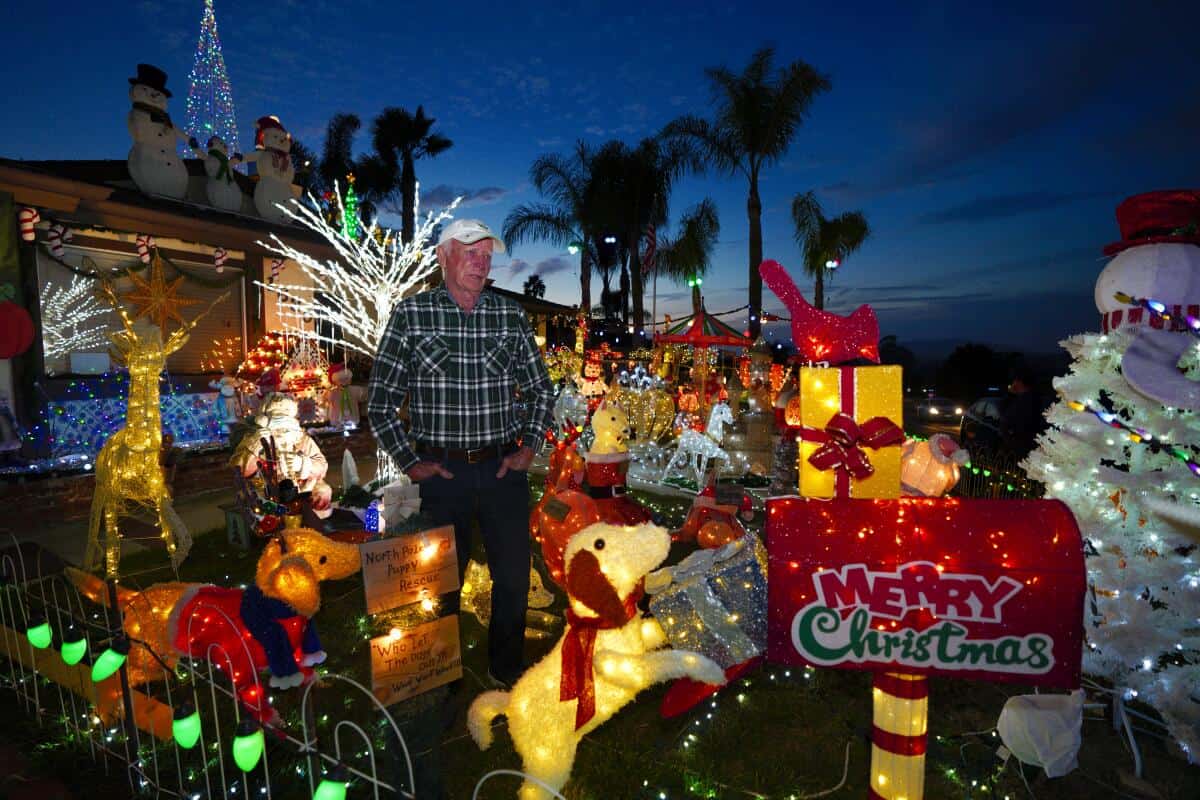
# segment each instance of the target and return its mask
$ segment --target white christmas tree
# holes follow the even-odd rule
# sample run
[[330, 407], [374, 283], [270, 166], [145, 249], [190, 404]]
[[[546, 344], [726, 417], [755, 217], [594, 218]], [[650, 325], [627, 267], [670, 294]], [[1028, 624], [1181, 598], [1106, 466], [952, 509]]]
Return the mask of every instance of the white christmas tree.
[[107, 335], [108, 326], [106, 321], [111, 309], [98, 300], [94, 291], [95, 280], [74, 276], [66, 287], [48, 281], [42, 294], [41, 317], [44, 356], [47, 361], [65, 357], [71, 353], [89, 350], [103, 350], [109, 342]]
[[[273, 234], [270, 242], [258, 242], [266, 249], [297, 264], [308, 280], [308, 285], [257, 282], [264, 291], [274, 293], [286, 333], [334, 346], [348, 348], [374, 358], [393, 310], [401, 300], [425, 286], [438, 267], [432, 236], [435, 228], [450, 218], [461, 197], [437, 214], [428, 213], [409, 244], [402, 243], [399, 233], [370, 224], [356, 239], [344, 236], [341, 213], [333, 215], [337, 222], [331, 224], [318, 209], [317, 201], [310, 196], [310, 203], [279, 206], [297, 223], [320, 235], [336, 252], [337, 258], [321, 260], [283, 242]], [[394, 475], [394, 468], [384, 452], [378, 451], [377, 478]], [[335, 186], [337, 209], [342, 207], [341, 195]]]
[[[1193, 276], [1200, 275], [1200, 246], [1172, 243], [1131, 246], [1109, 264], [1097, 283], [1097, 304], [1116, 326], [1108, 333], [1079, 334], [1062, 343], [1074, 359], [1068, 374], [1053, 383], [1060, 399], [1046, 414], [1050, 426], [1023, 465], [1029, 475], [1045, 484], [1048, 496], [1066, 501], [1075, 515], [1086, 543], [1089, 590], [1085, 611], [1086, 639], [1084, 672], [1110, 680], [1117, 691], [1155, 707], [1190, 760], [1200, 759], [1200, 477], [1200, 413], [1163, 400], [1188, 394], [1200, 378], [1200, 353], [1189, 331], [1156, 330], [1147, 324], [1152, 314], [1144, 307], [1130, 320], [1130, 306], [1114, 299], [1115, 289], [1142, 298], [1162, 297], [1168, 303], [1196, 304], [1186, 289], [1164, 285], [1164, 263], [1183, 265]], [[1172, 353], [1161, 356], [1163, 384], [1143, 385], [1146, 352]], [[1158, 350], [1145, 351], [1146, 343], [1158, 343]]]

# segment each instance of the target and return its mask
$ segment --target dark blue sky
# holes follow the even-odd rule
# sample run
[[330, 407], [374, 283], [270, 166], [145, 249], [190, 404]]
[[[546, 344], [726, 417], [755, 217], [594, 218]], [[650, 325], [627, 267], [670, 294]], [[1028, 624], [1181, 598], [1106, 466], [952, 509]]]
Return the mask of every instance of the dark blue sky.
[[[459, 192], [475, 198], [463, 212], [498, 226], [514, 204], [536, 200], [527, 178], [528, 165], [540, 153], [618, 138], [634, 142], [683, 112], [708, 113], [710, 97], [702, 69], [723, 63], [739, 70], [758, 46], [775, 44], [781, 61], [800, 57], [831, 76], [834, 89], [817, 100], [790, 151], [763, 179], [765, 253], [789, 266], [798, 260], [788, 210], [794, 194], [815, 188], [828, 214], [860, 208], [872, 223], [873, 235], [832, 280], [831, 308], [846, 312], [862, 301], [875, 305], [884, 331], [908, 340], [975, 340], [1046, 352], [1068, 333], [1096, 327], [1091, 295], [1103, 244], [1118, 237], [1112, 210], [1129, 193], [1200, 184], [1200, 3], [1111, 2], [1010, 4], [1002, 13], [977, 3], [611, 3], [404, 3], [319, 0], [265, 3], [215, 1], [245, 149], [258, 116], [275, 113], [300, 140], [318, 149], [328, 117], [345, 110], [368, 120], [384, 106], [422, 104], [455, 143], [450, 152], [417, 166], [425, 203]], [[184, 120], [184, 101], [203, 0], [150, 0], [126, 4], [65, 1], [10, 9], [0, 39], [5, 57], [0, 73], [8, 94], [0, 155], [21, 158], [122, 158], [126, 152], [127, 78], [141, 60], [168, 71], [174, 119]], [[733, 308], [746, 302], [745, 180], [712, 175], [683, 181], [672, 199], [672, 218], [707, 194], [718, 203], [723, 233], [705, 289], [709, 310]], [[532, 270], [544, 274], [550, 300], [578, 303], [577, 259], [536, 244], [495, 261], [498, 284], [517, 289]], [[689, 307], [684, 289], [660, 281], [659, 312], [681, 314]], [[767, 290], [767, 309], [781, 309]]]

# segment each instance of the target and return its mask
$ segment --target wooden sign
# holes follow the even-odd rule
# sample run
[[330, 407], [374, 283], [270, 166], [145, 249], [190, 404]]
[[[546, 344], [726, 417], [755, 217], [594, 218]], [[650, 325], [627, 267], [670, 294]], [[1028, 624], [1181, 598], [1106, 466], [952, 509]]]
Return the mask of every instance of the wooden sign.
[[373, 694], [385, 707], [463, 677], [462, 671], [457, 614], [438, 619], [401, 632], [399, 636], [389, 634], [372, 639], [370, 643]]
[[374, 614], [438, 596], [459, 589], [459, 583], [454, 531], [453, 526], [445, 526], [413, 534], [402, 535], [362, 544], [361, 551], [367, 613]]

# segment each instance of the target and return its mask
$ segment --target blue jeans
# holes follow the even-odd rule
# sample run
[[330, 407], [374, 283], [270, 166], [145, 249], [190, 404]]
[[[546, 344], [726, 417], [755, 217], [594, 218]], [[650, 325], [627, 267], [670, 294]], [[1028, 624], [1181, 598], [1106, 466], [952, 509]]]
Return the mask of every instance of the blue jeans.
[[[492, 612], [488, 630], [488, 651], [490, 670], [493, 676], [508, 683], [514, 682], [524, 670], [523, 652], [529, 584], [530, 553], [528, 474], [522, 471], [509, 470], [502, 479], [495, 478], [501, 460], [493, 458], [474, 464], [446, 459], [442, 465], [455, 476], [451, 479], [434, 476], [419, 482], [422, 510], [430, 515], [437, 526], [454, 525], [460, 583], [465, 573], [472, 546], [472, 520], [478, 520], [492, 580]], [[447, 610], [456, 613], [459, 609], [460, 598], [457, 592], [447, 597]]]

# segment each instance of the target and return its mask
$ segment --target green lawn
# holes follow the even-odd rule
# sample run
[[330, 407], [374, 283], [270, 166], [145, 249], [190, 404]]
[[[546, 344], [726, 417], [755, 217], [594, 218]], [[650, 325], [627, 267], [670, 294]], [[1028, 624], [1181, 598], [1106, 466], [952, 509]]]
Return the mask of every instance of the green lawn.
[[[830, 797], [864, 797], [869, 769], [870, 677], [864, 673], [767, 667], [730, 687], [684, 716], [663, 720], [657, 711], [667, 686], [650, 690], [583, 742], [565, 795], [572, 800], [626, 798], [753, 797], [800, 798], [839, 784], [848, 746], [849, 768], [845, 784]], [[930, 737], [926, 791], [927, 798], [1029, 797], [1014, 759], [1005, 769], [994, 754], [1001, 741], [990, 732], [1007, 697], [1026, 691], [1011, 685], [932, 679], [930, 707]], [[465, 731], [464, 708], [482, 687], [479, 677], [487, 674], [485, 631], [470, 614], [462, 619], [464, 680], [458, 687], [438, 689], [391, 709], [420, 748], [419, 738], [438, 732], [443, 715], [442, 772], [450, 798], [470, 798], [477, 780], [492, 769], [520, 769], [520, 763], [502, 726], [490, 751], [481, 754]], [[317, 622], [329, 659], [324, 668], [369, 684], [368, 637], [386, 632], [396, 620], [366, 617], [359, 578], [325, 584]], [[1038, 799], [1137, 796], [1133, 789], [1121, 788], [1120, 771], [1132, 772], [1132, 760], [1107, 721], [1087, 719], [1079, 769], [1064, 778], [1047, 782], [1036, 769], [1025, 770], [1032, 792]], [[235, 585], [252, 580], [254, 558], [229, 550], [221, 532], [199, 537], [181, 572], [182, 579]], [[1165, 798], [1200, 798], [1200, 770], [1168, 754], [1163, 745], [1143, 735], [1147, 780]], [[304, 762], [287, 743], [269, 743], [274, 797], [308, 797]], [[331, 717], [318, 727], [324, 751], [332, 748], [332, 726], [339, 716], [368, 721], [369, 704], [349, 698], [336, 686], [317, 690], [318, 714]], [[126, 558], [127, 586], [169, 579], [160, 554], [145, 553]], [[299, 738], [299, 690], [274, 695], [290, 733]], [[644, 496], [672, 526], [681, 522], [687, 501]], [[480, 797], [514, 797], [517, 779], [505, 776], [488, 783]], [[527, 660], [536, 660], [552, 646], [554, 638], [528, 641]], [[372, 796], [361, 782], [351, 786], [349, 798]], [[344, 752], [361, 752], [362, 746], [343, 736]], [[559, 595], [551, 611], [560, 615], [564, 599]], [[394, 747], [380, 754], [385, 762], [394, 759]], [[682, 557], [687, 548], [675, 547], [671, 559]]]

